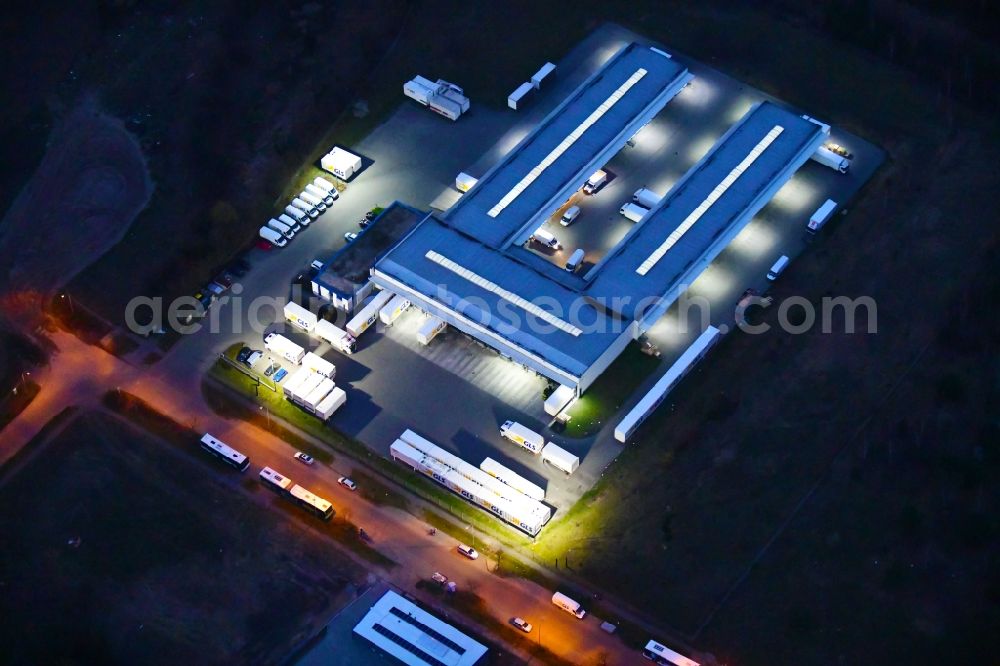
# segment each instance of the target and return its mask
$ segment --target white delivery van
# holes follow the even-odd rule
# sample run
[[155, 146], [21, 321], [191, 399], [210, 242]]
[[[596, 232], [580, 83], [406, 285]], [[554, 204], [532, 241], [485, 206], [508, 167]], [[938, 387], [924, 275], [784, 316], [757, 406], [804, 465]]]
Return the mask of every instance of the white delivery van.
[[543, 228], [539, 228], [530, 236], [529, 240], [540, 244], [551, 249], [556, 250], [560, 249], [560, 246], [555, 236]]
[[305, 201], [321, 212], [325, 212], [327, 208], [327, 204], [319, 197], [307, 191], [303, 190], [299, 195], [299, 198]]
[[287, 240], [282, 235], [282, 234], [268, 226], [264, 226], [260, 228], [259, 234], [262, 239], [266, 240], [276, 247], [283, 247], [287, 244]]
[[581, 210], [579, 206], [574, 205], [566, 209], [560, 220], [560, 225], [564, 226], [568, 226], [574, 222], [579, 217]]
[[272, 218], [268, 221], [267, 226], [282, 234], [285, 238], [290, 240], [295, 236], [295, 232], [287, 225]]
[[293, 206], [289, 205], [284, 208], [285, 214], [304, 225], [308, 225], [310, 220], [308, 216], [301, 210]]
[[314, 196], [322, 200], [327, 206], [331, 206], [334, 201], [334, 197], [327, 191], [322, 189], [314, 184], [310, 183], [305, 185], [305, 192], [309, 193]]
[[788, 256], [782, 255], [771, 267], [766, 276], [768, 280], [773, 281], [777, 279], [784, 271], [790, 261]]
[[543, 463], [547, 463], [569, 475], [571, 474], [579, 467], [580, 461], [578, 457], [553, 443], [549, 442], [544, 447], [541, 452], [541, 458]]
[[620, 210], [620, 214], [633, 222], [637, 222], [641, 221], [644, 215], [649, 212], [648, 209], [642, 207], [636, 204], [630, 202], [623, 205]]
[[576, 250], [575, 250], [565, 265], [565, 270], [574, 274], [583, 261], [585, 254], [584, 250], [581, 248]]
[[335, 201], [339, 196], [339, 192], [333, 183], [319, 176], [318, 176], [313, 179], [313, 184], [317, 187], [327, 192]]
[[578, 602], [567, 596], [559, 592], [555, 592], [552, 598], [552, 603], [558, 607], [580, 619], [584, 619], [586, 612]]
[[293, 229], [297, 233], [301, 230], [302, 226], [300, 223], [288, 215], [282, 212], [277, 219], [281, 222], [287, 225]]
[[296, 197], [291, 201], [291, 205], [301, 210], [308, 215], [311, 219], [315, 219], [319, 214], [318, 208], [304, 201], [300, 198]]
[[598, 170], [586, 182], [583, 187], [583, 192], [588, 195], [592, 195], [603, 185], [608, 181], [608, 174], [603, 170]]

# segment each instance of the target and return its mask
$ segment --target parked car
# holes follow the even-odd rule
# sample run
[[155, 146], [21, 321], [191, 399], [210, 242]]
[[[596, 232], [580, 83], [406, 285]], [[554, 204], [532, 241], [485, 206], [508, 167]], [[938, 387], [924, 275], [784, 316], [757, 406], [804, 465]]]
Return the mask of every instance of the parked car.
[[231, 288], [234, 281], [234, 276], [227, 272], [223, 272], [214, 278], [213, 282], [227, 289]]
[[273, 374], [282, 369], [282, 366], [276, 362], [272, 362], [265, 371], [265, 376], [269, 377]]
[[198, 291], [193, 296], [196, 300], [200, 302], [206, 310], [210, 307], [217, 297], [214, 293], [207, 291]]
[[345, 242], [350, 243], [356, 240], [358, 236], [358, 234], [354, 232], [348, 232], [344, 234]]
[[227, 289], [226, 287], [213, 281], [206, 286], [205, 291], [212, 294], [216, 297], [223, 295]]
[[532, 624], [519, 617], [515, 617], [510, 620], [512, 625], [525, 633], [530, 633], [533, 627]]
[[263, 352], [256, 350], [252, 350], [251, 354], [247, 358], [244, 362], [246, 366], [251, 368], [259, 361], [263, 358]]
[[473, 548], [464, 544], [459, 544], [457, 547], [457, 551], [461, 554], [468, 558], [472, 560], [478, 559], [479, 555], [477, 551]]
[[296, 452], [293, 457], [297, 460], [306, 465], [310, 466], [314, 464], [314, 458], [311, 456], [302, 452]]
[[310, 265], [311, 268], [316, 271], [319, 271], [323, 269], [323, 262], [319, 260], [313, 260]]
[[283, 368], [281, 368], [275, 373], [273, 378], [275, 382], [279, 382], [289, 373]]
[[356, 482], [347, 477], [342, 476], [338, 478], [338, 483], [352, 491], [355, 491], [357, 488]]
[[446, 585], [448, 581], [448, 578], [442, 574], [438, 572], [434, 572], [431, 577], [432, 580], [436, 582], [442, 586]]
[[241, 363], [245, 363], [253, 350], [249, 347], [245, 346], [241, 348], [236, 357], [236, 360]]

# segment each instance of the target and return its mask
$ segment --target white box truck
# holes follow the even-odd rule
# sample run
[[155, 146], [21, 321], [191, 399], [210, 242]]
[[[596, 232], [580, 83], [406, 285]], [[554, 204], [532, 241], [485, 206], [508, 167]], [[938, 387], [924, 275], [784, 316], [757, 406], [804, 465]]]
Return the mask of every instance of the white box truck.
[[549, 74], [555, 70], [556, 65], [550, 62], [546, 62], [530, 79], [530, 83], [535, 89], [539, 89], [542, 82]]
[[361, 157], [339, 147], [335, 147], [321, 159], [321, 165], [323, 169], [333, 174], [343, 180], [348, 180], [357, 172], [361, 169], [362, 165]]
[[436, 83], [418, 75], [403, 85], [404, 94], [437, 113], [454, 121], [469, 109], [470, 103], [463, 90], [458, 86], [440, 79]]
[[807, 227], [808, 231], [814, 233], [821, 229], [825, 225], [835, 212], [838, 204], [832, 200], [828, 200], [818, 208], [810, 218]]
[[587, 613], [580, 604], [571, 598], [559, 592], [555, 592], [552, 598], [552, 603], [563, 610], [573, 615], [579, 619], [583, 619]]
[[520, 423], [508, 419], [500, 428], [500, 435], [505, 438], [526, 449], [535, 455], [540, 454], [545, 444], [544, 439], [542, 435], [533, 431]]
[[603, 170], [598, 170], [587, 180], [583, 187], [584, 194], [591, 195], [595, 193], [608, 179], [607, 173]]
[[630, 202], [623, 205], [620, 210], [621, 215], [634, 222], [640, 222], [644, 216], [649, 210], [636, 204]]
[[578, 457], [553, 443], [549, 442], [543, 448], [541, 454], [542, 462], [549, 464], [567, 474], [572, 474], [579, 467], [580, 461]]
[[328, 206], [332, 206], [335, 199], [333, 195], [328, 191], [322, 189], [314, 184], [310, 183], [305, 185], [305, 191], [320, 199]]
[[304, 225], [308, 225], [310, 220], [305, 212], [291, 205], [287, 205], [284, 210], [285, 214]]
[[534, 90], [534, 88], [530, 82], [523, 83], [510, 94], [507, 99], [508, 107], [516, 111], [519, 107], [523, 107], [527, 100], [526, 98], [528, 94]]
[[316, 327], [318, 319], [316, 315], [304, 307], [294, 302], [290, 301], [284, 306], [284, 314], [286, 321], [307, 332], [311, 332]]
[[346, 331], [356, 339], [373, 324], [378, 318], [379, 312], [389, 301], [393, 296], [392, 292], [386, 291], [378, 291], [358, 312], [346, 325]]
[[328, 195], [335, 200], [339, 198], [339, 192], [334, 184], [322, 177], [318, 176], [313, 179], [313, 185], [322, 190], [328, 193]]
[[301, 198], [295, 197], [291, 202], [292, 206], [302, 211], [312, 219], [318, 218], [319, 213], [318, 209], [314, 206], [302, 200]]
[[639, 188], [633, 195], [633, 203], [647, 209], [652, 209], [662, 198], [662, 196], [653, 191], [646, 188]]
[[327, 204], [319, 197], [305, 190], [301, 191], [298, 198], [299, 198], [312, 206], [321, 212], [325, 212], [327, 209]]
[[272, 245], [280, 248], [286, 246], [288, 241], [284, 238], [282, 234], [269, 226], [262, 226], [259, 231], [259, 236], [263, 239], [271, 243]]
[[551, 416], [555, 416], [568, 406], [570, 402], [576, 398], [576, 393], [574, 389], [568, 386], [559, 385], [544, 402], [544, 411]]
[[324, 421], [330, 418], [334, 412], [346, 403], [346, 393], [341, 387], [334, 387], [332, 391], [316, 406], [314, 413]]
[[[282, 222], [290, 227], [297, 233], [301, 230], [302, 224], [288, 215], [284, 213], [278, 215], [278, 221]], [[306, 217], [307, 221], [308, 219], [307, 215]]]
[[379, 318], [382, 323], [388, 326], [393, 324], [398, 317], [410, 306], [410, 301], [401, 295], [395, 295], [379, 312]]
[[271, 218], [266, 225], [278, 232], [287, 239], [290, 240], [295, 237], [295, 231], [287, 225], [273, 218]]
[[466, 173], [460, 172], [456, 178], [455, 184], [457, 189], [461, 192], [468, 192], [478, 181], [478, 179]]
[[811, 159], [825, 166], [846, 174], [849, 170], [851, 161], [829, 149], [824, 146], [820, 146], [811, 157]]
[[305, 350], [300, 346], [282, 335], [275, 333], [269, 333], [264, 338], [264, 344], [266, 349], [277, 356], [281, 357], [294, 364], [299, 364], [302, 360], [305, 354]]
[[442, 331], [448, 326], [445, 321], [435, 316], [429, 316], [424, 322], [418, 330], [416, 335], [418, 342], [426, 346]]
[[319, 319], [314, 330], [315, 335], [327, 342], [333, 347], [342, 353], [349, 354], [353, 353], [356, 349], [356, 339], [347, 332], [328, 321]]
[[303, 358], [302, 363], [303, 368], [307, 368], [327, 378], [331, 379], [335, 379], [336, 369], [335, 365], [318, 355], [312, 352], [307, 352]]

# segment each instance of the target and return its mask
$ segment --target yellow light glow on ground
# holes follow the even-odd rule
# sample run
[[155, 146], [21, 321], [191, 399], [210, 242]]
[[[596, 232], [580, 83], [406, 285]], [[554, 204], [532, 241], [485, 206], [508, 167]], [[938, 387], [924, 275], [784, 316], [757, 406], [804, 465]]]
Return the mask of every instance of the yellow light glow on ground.
[[693, 141], [687, 150], [686, 158], [693, 165], [703, 158], [716, 143], [721, 136], [713, 132], [705, 134]]
[[710, 265], [694, 282], [688, 292], [689, 297], [703, 297], [713, 301], [720, 298], [735, 289], [736, 275], [727, 267], [723, 265], [717, 260]]
[[786, 213], [802, 216], [804, 221], [818, 206], [821, 201], [820, 191], [815, 182], [796, 176], [789, 180], [776, 194], [768, 205], [773, 206]]
[[710, 81], [696, 77], [675, 97], [671, 103], [686, 106], [708, 107], [715, 102], [719, 94], [719, 88]]
[[762, 220], [756, 219], [750, 222], [736, 237], [728, 246], [727, 250], [744, 257], [758, 257], [771, 252], [777, 245], [780, 238], [775, 228]]

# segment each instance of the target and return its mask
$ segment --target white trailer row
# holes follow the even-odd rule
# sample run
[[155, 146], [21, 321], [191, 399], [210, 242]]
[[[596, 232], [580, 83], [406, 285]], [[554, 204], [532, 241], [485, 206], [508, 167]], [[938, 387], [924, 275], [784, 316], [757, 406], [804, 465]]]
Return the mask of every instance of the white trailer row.
[[567, 474], [571, 474], [578, 469], [580, 462], [578, 457], [562, 448], [552, 442], [545, 443], [544, 437], [540, 434], [515, 421], [507, 421], [499, 427], [501, 436], [524, 448], [535, 455], [540, 455], [543, 463], [548, 464]]
[[551, 509], [545, 505], [448, 452], [408, 429], [389, 447], [392, 459], [403, 461], [416, 471], [427, 476], [456, 493], [530, 534], [535, 536], [551, 517]]
[[393, 294], [388, 291], [379, 291], [370, 299], [346, 325], [346, 331], [356, 339], [363, 333], [378, 319], [379, 313], [384, 306], [393, 298]]
[[327, 342], [336, 349], [345, 354], [353, 353], [356, 348], [356, 340], [347, 332], [328, 321], [319, 319], [315, 314], [294, 302], [290, 301], [284, 307], [284, 315], [287, 322], [308, 333], [313, 334]]
[[488, 457], [480, 464], [480, 469], [527, 496], [539, 502], [545, 499], [545, 490], [539, 486], [525, 479], [500, 463]]
[[470, 109], [470, 101], [464, 94], [464, 90], [456, 85], [440, 79], [435, 82], [418, 75], [403, 85], [404, 94], [437, 113], [454, 121]]
[[[282, 389], [285, 397], [323, 420], [327, 420], [338, 409], [346, 403], [346, 391], [336, 386], [331, 376], [324, 375], [307, 367], [303, 367], [296, 371], [284, 382]], [[324, 359], [317, 357], [320, 361]]]
[[624, 444], [645, 420], [662, 402], [668, 394], [680, 381], [708, 352], [720, 339], [721, 333], [717, 327], [709, 326], [685, 351], [639, 402], [619, 423], [615, 429], [615, 439]]

